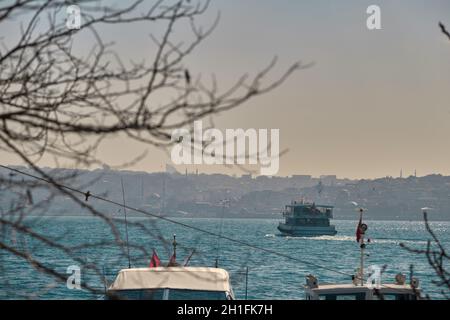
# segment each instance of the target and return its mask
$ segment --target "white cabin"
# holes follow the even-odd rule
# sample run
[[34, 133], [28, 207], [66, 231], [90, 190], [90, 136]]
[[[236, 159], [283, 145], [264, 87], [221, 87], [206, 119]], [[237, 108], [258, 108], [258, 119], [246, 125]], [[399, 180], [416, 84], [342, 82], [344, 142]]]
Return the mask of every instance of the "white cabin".
[[416, 300], [420, 299], [420, 290], [418, 280], [414, 278], [411, 284], [407, 284], [403, 281], [398, 281], [394, 284], [381, 284], [378, 288], [374, 285], [364, 284], [362, 285], [353, 283], [343, 284], [319, 284], [316, 278], [311, 275], [307, 277], [307, 283], [304, 287], [306, 300], [382, 300]]

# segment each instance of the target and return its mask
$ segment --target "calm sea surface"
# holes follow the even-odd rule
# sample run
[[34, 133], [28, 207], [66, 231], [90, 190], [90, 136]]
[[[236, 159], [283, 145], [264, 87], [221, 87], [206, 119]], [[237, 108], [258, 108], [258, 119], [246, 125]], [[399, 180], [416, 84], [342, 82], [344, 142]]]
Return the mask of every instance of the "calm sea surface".
[[[342, 274], [352, 275], [359, 262], [359, 249], [354, 237], [356, 221], [333, 221], [338, 231], [338, 235], [312, 238], [277, 237], [277, 220], [237, 219], [233, 220], [209, 219], [176, 219], [178, 221], [217, 233], [291, 256], [301, 261], [294, 261], [225, 240], [218, 241], [216, 237], [191, 230], [164, 221], [141, 218], [131, 218], [131, 223], [139, 223], [146, 227], [146, 231], [136, 225], [129, 226], [129, 242], [141, 246], [150, 252], [155, 247], [163, 263], [170, 258], [172, 235], [176, 233], [178, 244], [177, 257], [180, 262], [189, 254], [191, 247], [196, 249], [190, 265], [213, 266], [218, 256], [219, 266], [229, 270], [236, 297], [244, 299], [246, 290], [246, 278], [245, 271], [248, 266], [247, 289], [249, 299], [303, 299], [303, 286], [307, 274], [311, 273], [317, 276], [320, 282], [350, 282], [350, 277]], [[37, 241], [12, 234], [6, 235], [15, 246], [24, 246], [37, 258], [47, 266], [65, 274], [68, 266], [77, 264], [76, 259], [81, 258], [96, 266], [105, 276], [108, 281], [112, 281], [117, 271], [128, 266], [127, 256], [118, 247], [107, 243], [112, 239], [109, 227], [98, 219], [83, 217], [40, 218], [29, 222], [35, 229], [65, 245], [73, 247], [73, 257], [56, 248], [50, 248]], [[441, 298], [440, 291], [432, 282], [436, 277], [424, 257], [408, 252], [398, 245], [402, 242], [413, 248], [425, 248], [428, 237], [423, 222], [387, 221], [368, 221], [368, 236], [373, 241], [368, 245], [366, 265], [388, 265], [383, 278], [383, 282], [391, 282], [397, 272], [409, 273], [410, 265], [414, 264], [414, 273], [420, 280], [424, 292], [437, 299]], [[38, 272], [22, 260], [0, 251], [0, 298], [93, 299], [99, 298], [85, 291], [67, 289], [66, 285]], [[103, 289], [102, 277], [87, 267], [81, 269], [82, 282], [94, 288]], [[447, 248], [450, 244], [450, 222], [431, 222], [432, 227]], [[132, 267], [147, 267], [150, 258], [137, 247], [131, 247]], [[125, 226], [119, 223], [118, 228], [121, 236], [125, 239]], [[323, 266], [327, 269], [312, 266], [307, 263]], [[83, 244], [91, 244], [91, 246], [77, 247]], [[160, 237], [168, 241], [165, 245]]]

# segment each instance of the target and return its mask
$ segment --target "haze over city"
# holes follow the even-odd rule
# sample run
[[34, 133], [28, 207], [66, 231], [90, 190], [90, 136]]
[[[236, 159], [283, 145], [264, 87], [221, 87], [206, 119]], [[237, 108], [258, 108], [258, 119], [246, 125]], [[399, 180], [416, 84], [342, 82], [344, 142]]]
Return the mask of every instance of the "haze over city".
[[[230, 84], [245, 72], [255, 73], [265, 67], [275, 55], [279, 59], [273, 74], [273, 79], [293, 62], [300, 60], [305, 64], [314, 63], [310, 68], [296, 72], [279, 88], [225, 113], [214, 116], [214, 125], [221, 130], [229, 128], [280, 128], [280, 149], [289, 151], [281, 156], [278, 175], [309, 174], [316, 176], [331, 174], [346, 178], [372, 178], [399, 175], [401, 168], [404, 176], [413, 175], [416, 169], [418, 177], [433, 173], [449, 175], [450, 151], [448, 147], [450, 109], [448, 84], [450, 80], [450, 47], [437, 28], [439, 20], [450, 24], [448, 14], [450, 7], [449, 1], [434, 1], [430, 7], [427, 1], [376, 1], [381, 9], [382, 30], [367, 30], [366, 25], [366, 8], [372, 1], [314, 1], [314, 3], [290, 1], [277, 2], [253, 0], [242, 2], [222, 1], [213, 3], [202, 19], [205, 26], [211, 24], [220, 11], [220, 21], [214, 33], [184, 62], [194, 78], [208, 79], [213, 73], [223, 87]], [[132, 157], [147, 151], [146, 157], [125, 169], [141, 171], [163, 171], [166, 163], [171, 163], [168, 152], [132, 141], [123, 136], [106, 139], [97, 151], [97, 156], [108, 165], [127, 163]], [[151, 48], [151, 39], [146, 35], [160, 30], [141, 30], [137, 24], [111, 36], [118, 44], [116, 48], [119, 54], [132, 58]], [[179, 171], [210, 173], [243, 174], [242, 169], [220, 165], [176, 166]], [[1, 152], [0, 163], [21, 164], [12, 154]], [[37, 164], [41, 166], [57, 167], [53, 157], [44, 156]], [[183, 37], [185, 30], [176, 30], [178, 36]], [[58, 165], [72, 167], [61, 159]], [[250, 169], [258, 171], [258, 167], [251, 165]]]

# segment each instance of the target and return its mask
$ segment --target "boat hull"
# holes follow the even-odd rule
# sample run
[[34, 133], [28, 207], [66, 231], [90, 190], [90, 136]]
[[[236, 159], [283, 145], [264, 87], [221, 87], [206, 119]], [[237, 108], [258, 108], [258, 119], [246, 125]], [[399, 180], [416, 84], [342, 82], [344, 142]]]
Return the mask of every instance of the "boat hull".
[[283, 236], [298, 236], [309, 237], [325, 235], [330, 235], [334, 236], [338, 233], [333, 225], [320, 227], [312, 227], [302, 226], [288, 225], [284, 223], [280, 223], [278, 226], [278, 230], [280, 231]]

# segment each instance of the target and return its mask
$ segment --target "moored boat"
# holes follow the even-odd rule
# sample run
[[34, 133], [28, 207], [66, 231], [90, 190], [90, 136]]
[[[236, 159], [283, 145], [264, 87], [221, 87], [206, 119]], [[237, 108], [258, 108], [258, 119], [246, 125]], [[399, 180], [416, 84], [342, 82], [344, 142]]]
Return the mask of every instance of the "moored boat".
[[353, 283], [331, 284], [319, 284], [317, 278], [311, 275], [308, 276], [305, 287], [305, 296], [306, 300], [416, 300], [420, 299], [421, 291], [419, 287], [419, 283], [417, 279], [412, 279], [411, 283], [405, 283], [405, 275], [399, 274], [395, 277], [395, 283], [383, 283], [378, 286], [365, 283], [361, 285], [354, 281]]
[[[305, 294], [306, 300], [417, 300], [421, 299], [421, 290], [419, 286], [419, 280], [411, 276], [409, 283], [406, 283], [406, 276], [400, 273], [396, 275], [394, 283], [382, 283], [381, 278], [384, 269], [376, 265], [371, 265], [366, 269], [369, 271], [366, 278], [364, 266], [366, 253], [366, 249], [365, 234], [368, 229], [367, 224], [363, 223], [363, 208], [359, 208], [359, 221], [355, 232], [356, 240], [359, 245], [360, 251], [360, 265], [355, 275], [352, 275], [352, 283], [328, 283], [320, 284], [317, 278], [311, 274], [306, 277]], [[367, 243], [371, 242], [368, 238]]]
[[107, 299], [154, 300], [231, 300], [235, 298], [230, 283], [229, 275], [226, 270], [219, 268], [197, 267], [157, 267], [153, 268], [136, 268], [120, 270], [115, 280], [107, 290]]
[[153, 252], [149, 267], [145, 268], [130, 268], [120, 270], [114, 281], [106, 290], [106, 299], [141, 300], [234, 300], [235, 297], [231, 286], [229, 274], [226, 270], [221, 268], [201, 267], [187, 267], [190, 259], [195, 251], [190, 254], [181, 265], [176, 261], [176, 248], [177, 244], [175, 235], [174, 234], [173, 247], [173, 253], [167, 265], [163, 266], [155, 250]]

